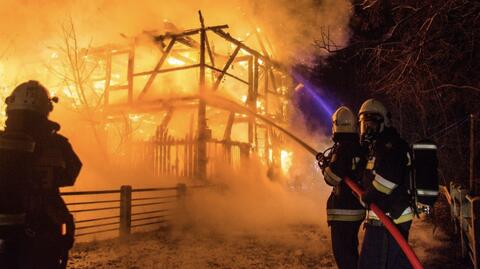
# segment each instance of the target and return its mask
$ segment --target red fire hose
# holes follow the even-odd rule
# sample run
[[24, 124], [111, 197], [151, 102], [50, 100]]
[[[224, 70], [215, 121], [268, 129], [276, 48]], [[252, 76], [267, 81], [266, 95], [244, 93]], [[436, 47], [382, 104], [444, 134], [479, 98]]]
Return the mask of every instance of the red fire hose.
[[[372, 211], [377, 215], [379, 219], [392, 236], [398, 243], [400, 247], [405, 254], [414, 269], [424, 269], [420, 262], [418, 258], [403, 236], [388, 216], [383, 212], [376, 204], [372, 203], [369, 206]], [[346, 176], [345, 182], [359, 197], [363, 196], [364, 192], [354, 181], [347, 177]]]

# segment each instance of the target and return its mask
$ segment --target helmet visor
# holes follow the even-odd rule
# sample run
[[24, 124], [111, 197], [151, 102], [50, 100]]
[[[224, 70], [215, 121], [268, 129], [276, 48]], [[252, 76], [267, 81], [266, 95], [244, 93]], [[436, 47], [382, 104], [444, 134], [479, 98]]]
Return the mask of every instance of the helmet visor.
[[383, 122], [383, 118], [381, 115], [374, 113], [363, 113], [365, 114], [361, 114], [359, 119], [360, 123], [360, 134], [362, 138], [371, 139], [375, 137], [381, 130], [381, 127]]

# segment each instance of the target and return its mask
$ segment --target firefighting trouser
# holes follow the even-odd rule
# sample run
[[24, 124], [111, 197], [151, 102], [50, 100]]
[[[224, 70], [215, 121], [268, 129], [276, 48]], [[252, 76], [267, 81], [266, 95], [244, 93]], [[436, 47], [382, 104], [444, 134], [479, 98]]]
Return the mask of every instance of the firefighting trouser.
[[0, 225], [0, 268], [5, 269], [23, 269], [27, 268], [26, 255], [26, 243], [25, 230], [23, 225]]
[[[359, 259], [358, 265], [358, 269], [399, 269], [412, 268], [408, 260], [395, 239], [390, 234], [386, 229], [379, 221], [367, 220], [364, 225], [365, 229], [365, 234]], [[396, 226], [404, 237], [404, 238], [408, 240], [409, 231], [412, 221], [408, 221], [400, 224], [396, 224]]]
[[358, 232], [362, 221], [330, 221], [332, 248], [335, 260], [339, 269], [353, 269], [357, 267], [358, 255]]
[[43, 227], [40, 229], [32, 230], [32, 232], [28, 239], [29, 243], [28, 255], [29, 255], [34, 263], [32, 268], [39, 269], [43, 268], [56, 269], [63, 269], [67, 267], [68, 257], [68, 253], [73, 244], [73, 234], [68, 231], [66, 235], [62, 234], [62, 225], [53, 225], [48, 227]]

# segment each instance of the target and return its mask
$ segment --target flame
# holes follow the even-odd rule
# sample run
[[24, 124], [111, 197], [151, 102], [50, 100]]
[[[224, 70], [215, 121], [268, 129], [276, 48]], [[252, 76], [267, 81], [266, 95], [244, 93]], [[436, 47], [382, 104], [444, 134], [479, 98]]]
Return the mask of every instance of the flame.
[[242, 95], [241, 99], [243, 103], [246, 103], [247, 101], [247, 95]]
[[[131, 121], [134, 122], [138, 122], [142, 119], [142, 115], [138, 114], [129, 114], [128, 116]], [[143, 130], [138, 130], [141, 131]]]
[[281, 166], [282, 171], [286, 174], [288, 174], [289, 171], [292, 166], [293, 160], [293, 154], [292, 152], [282, 148], [280, 156]]
[[[86, 48], [74, 48], [70, 46], [50, 48], [43, 50], [41, 66], [42, 74], [33, 78], [40, 81], [50, 89], [52, 96], [57, 96], [62, 100], [54, 111], [59, 111], [58, 106], [77, 112], [80, 119], [101, 124], [98, 128], [103, 130], [105, 138], [110, 144], [108, 152], [112, 152], [113, 148], [118, 147], [113, 141], [127, 140], [122, 137], [129, 130], [129, 142], [146, 141], [155, 136], [157, 129], [165, 115], [154, 118], [153, 114], [162, 112], [141, 112], [135, 113], [131, 110], [122, 110], [122, 115], [109, 115], [104, 103], [126, 106], [127, 90], [132, 90], [134, 104], [166, 50], [171, 39], [167, 36], [162, 44], [150, 41], [141, 43], [136, 37], [124, 44], [112, 45], [104, 45], [96, 44]], [[226, 97], [244, 105], [255, 106], [257, 113], [275, 117], [283, 104], [281, 94], [287, 93], [289, 88], [282, 86], [285, 80], [277, 70], [273, 78], [268, 74], [270, 81], [276, 80], [276, 84], [270, 82], [264, 83], [266, 68], [274, 68], [266, 64], [267, 58], [256, 57], [249, 49], [237, 49], [237, 43], [219, 39], [213, 34], [208, 36], [210, 49], [205, 56], [205, 62], [210, 68], [205, 68], [205, 83], [208, 87], [213, 86], [234, 51], [239, 52], [226, 70], [217, 91]], [[149, 101], [167, 98], [180, 98], [196, 95], [199, 87], [199, 68], [189, 68], [199, 64], [200, 52], [198, 44], [200, 36], [192, 35], [172, 46], [160, 70], [151, 84]], [[272, 149], [272, 141], [252, 142], [248, 136], [252, 118], [246, 114], [236, 113], [233, 133], [238, 135], [231, 140], [251, 143], [253, 148], [261, 149], [259, 153], [261, 160], [269, 164], [281, 165], [283, 172], [287, 173], [291, 166], [292, 153], [282, 149], [280, 157], [278, 148]], [[262, 47], [258, 38], [266, 32], [255, 26], [242, 29], [228, 34], [252, 49], [263, 55]], [[192, 112], [192, 117], [186, 113], [178, 113], [178, 118], [171, 119], [172, 125], [168, 125], [168, 135], [177, 138], [184, 138], [187, 132], [195, 132], [194, 127], [177, 127], [183, 123], [195, 118], [197, 112]], [[250, 103], [249, 97], [252, 93], [253, 70], [252, 63], [257, 64], [258, 69], [257, 100]], [[213, 133], [221, 133], [215, 139], [223, 139], [225, 123], [217, 123], [212, 115], [208, 124]], [[4, 78], [4, 70], [10, 70], [0, 62], [0, 91], [8, 92], [2, 83], [11, 86]], [[175, 28], [174, 24], [167, 21], [172, 28], [171, 32], [183, 32]], [[0, 122], [5, 120], [4, 109], [0, 110]], [[132, 71], [129, 58], [133, 53], [134, 58]], [[229, 111], [221, 111], [227, 118]], [[171, 69], [181, 67], [174, 71], [164, 69]]]
[[99, 80], [101, 81], [97, 81], [93, 83], [93, 86], [95, 90], [102, 91], [104, 90], [106, 85], [106, 81], [104, 80]]
[[167, 60], [167, 63], [171, 65], [178, 66], [182, 66], [186, 64], [185, 62], [173, 57], [169, 57]]

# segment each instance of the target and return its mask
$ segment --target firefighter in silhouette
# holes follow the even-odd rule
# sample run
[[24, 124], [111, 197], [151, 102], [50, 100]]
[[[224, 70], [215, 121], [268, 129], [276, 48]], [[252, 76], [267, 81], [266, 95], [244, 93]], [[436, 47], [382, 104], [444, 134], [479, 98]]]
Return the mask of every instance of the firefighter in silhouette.
[[[374, 99], [369, 99], [362, 104], [359, 113], [361, 144], [368, 148], [367, 162], [363, 178], [363, 185], [365, 189], [365, 195], [361, 198], [367, 205], [372, 202], [378, 205], [392, 220], [405, 238], [407, 239], [414, 214], [409, 193], [409, 172], [411, 164], [411, 158], [408, 145], [391, 125], [390, 115], [382, 103]], [[382, 224], [373, 211], [367, 210], [367, 215], [365, 223], [365, 235], [359, 259], [359, 268], [371, 269], [382, 268], [410, 268], [410, 264], [397, 243]]]
[[[332, 129], [334, 146], [331, 148], [330, 155], [325, 162], [320, 162], [326, 183], [334, 187], [327, 201], [327, 220], [331, 230], [332, 249], [337, 265], [341, 269], [349, 269], [357, 267], [358, 255], [358, 234], [359, 228], [365, 217], [365, 209], [342, 180], [346, 175], [356, 181], [361, 181], [361, 169], [364, 165], [364, 159], [357, 130], [357, 121], [356, 117], [349, 108], [342, 106], [336, 110], [332, 117]], [[320, 157], [325, 156], [322, 153]]]
[[59, 187], [72, 186], [78, 175], [82, 165], [67, 139], [59, 134], [60, 125], [48, 119], [48, 115], [53, 109], [53, 105], [58, 99], [49, 97], [47, 89], [38, 82], [30, 80], [17, 86], [6, 100], [6, 111], [7, 117], [5, 130], [0, 137], [0, 211], [0, 268], [66, 268], [68, 253], [73, 244], [74, 228], [73, 219], [59, 193]]

